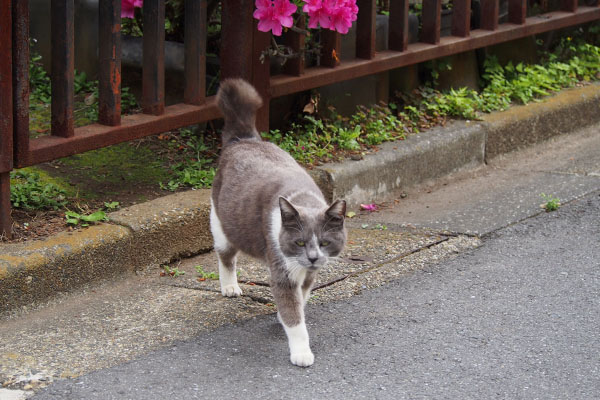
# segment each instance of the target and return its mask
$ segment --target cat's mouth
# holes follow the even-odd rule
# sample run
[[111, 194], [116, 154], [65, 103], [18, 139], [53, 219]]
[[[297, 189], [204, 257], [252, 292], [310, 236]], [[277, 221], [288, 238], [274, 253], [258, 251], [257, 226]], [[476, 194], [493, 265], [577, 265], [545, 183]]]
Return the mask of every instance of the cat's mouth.
[[305, 268], [310, 271], [316, 271], [320, 269], [325, 266], [326, 262], [327, 261], [318, 261], [313, 263], [307, 262], [304, 266]]

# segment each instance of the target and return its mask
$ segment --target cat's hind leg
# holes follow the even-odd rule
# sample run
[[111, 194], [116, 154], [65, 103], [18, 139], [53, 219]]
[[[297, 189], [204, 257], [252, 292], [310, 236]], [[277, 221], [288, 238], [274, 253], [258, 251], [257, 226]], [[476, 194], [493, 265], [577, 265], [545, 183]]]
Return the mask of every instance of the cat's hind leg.
[[216, 251], [218, 259], [219, 269], [219, 277], [222, 295], [226, 297], [236, 297], [242, 295], [242, 291], [238, 284], [237, 279], [236, 265], [237, 251], [232, 249], [225, 250], [227, 251], [218, 250]]
[[214, 248], [218, 259], [219, 277], [222, 295], [226, 297], [236, 297], [241, 295], [242, 291], [237, 282], [236, 263], [238, 250], [234, 248], [228, 240], [223, 231], [222, 226], [213, 206], [211, 210], [210, 218], [211, 230], [214, 242]]

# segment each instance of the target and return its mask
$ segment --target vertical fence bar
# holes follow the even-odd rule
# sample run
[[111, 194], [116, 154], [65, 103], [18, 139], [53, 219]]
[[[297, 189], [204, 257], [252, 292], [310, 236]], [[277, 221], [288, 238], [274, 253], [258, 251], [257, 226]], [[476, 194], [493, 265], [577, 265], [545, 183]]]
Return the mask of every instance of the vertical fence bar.
[[252, 80], [253, 34], [255, 28], [252, 15], [254, 10], [254, 0], [222, 0], [222, 23], [220, 56], [221, 68], [221, 79], [227, 78], [240, 77], [250, 81]]
[[359, 8], [357, 19], [356, 54], [356, 58], [371, 59], [375, 56], [376, 48], [376, 0], [358, 0], [357, 4]]
[[330, 67], [333, 68], [339, 65], [340, 61], [341, 39], [340, 33], [326, 29], [320, 29], [321, 43], [322, 49], [320, 62], [322, 66]]
[[[289, 46], [294, 52], [298, 54], [298, 57], [289, 59], [284, 66], [284, 72], [289, 75], [298, 76], [302, 75], [304, 73], [305, 63], [305, 56], [304, 52], [305, 48], [305, 40], [306, 36], [304, 33], [292, 31], [288, 31], [284, 39], [287, 46]], [[301, 15], [298, 20], [296, 26], [301, 30], [306, 30], [306, 20], [305, 15]]]
[[573, 12], [577, 11], [578, 5], [578, 0], [561, 0], [561, 9], [562, 11]]
[[13, 120], [12, 87], [13, 82], [12, 75], [12, 23], [11, 0], [1, 0], [0, 5], [0, 106], [0, 172], [4, 173], [10, 171], [13, 166]]
[[481, 0], [481, 28], [485, 30], [495, 30], [498, 28], [499, 14], [499, 0]]
[[120, 125], [121, 119], [121, 37], [120, 33], [121, 9], [121, 0], [99, 0], [99, 105], [99, 123], [106, 125], [115, 126]]
[[165, 84], [164, 61], [165, 35], [165, 0], [145, 0], [143, 4], [143, 27], [144, 31], [143, 40], [143, 62], [142, 85], [142, 109], [145, 114], [161, 115], [164, 113], [165, 101]]
[[13, 54], [12, 60], [13, 68], [13, 136], [14, 162], [16, 167], [21, 167], [28, 164], [29, 150], [29, 56], [29, 1], [25, 0], [13, 0], [13, 5], [12, 12], [13, 18], [12, 31], [13, 35], [12, 40], [13, 46], [12, 50]]
[[10, 190], [10, 172], [0, 172], [0, 238], [5, 238], [12, 239], [12, 220], [11, 213]]
[[74, 133], [73, 117], [74, 97], [74, 0], [51, 0], [51, 93], [51, 135], [65, 137], [72, 137]]
[[13, 165], [13, 130], [12, 117], [13, 113], [12, 106], [12, 29], [11, 22], [12, 18], [11, 7], [11, 0], [1, 0], [0, 5], [0, 56], [2, 61], [0, 65], [0, 184], [0, 237], [11, 237], [12, 222], [11, 215], [10, 192], [10, 171]]
[[471, 0], [464, 0], [453, 3], [453, 6], [451, 34], [458, 37], [468, 37], [470, 34], [471, 5]]
[[185, 79], [184, 102], [188, 104], [200, 105], [205, 102], [206, 92], [206, 53], [207, 31], [207, 0], [186, 0], [185, 3]]
[[409, 0], [391, 0], [389, 6], [389, 50], [404, 51], [407, 49], [409, 41]]
[[11, 206], [10, 201], [10, 172], [0, 172], [0, 238], [12, 239], [12, 218], [10, 215]]
[[434, 44], [438, 44], [440, 40], [441, 20], [441, 0], [423, 0], [422, 7], [422, 22], [421, 41], [425, 43]]
[[252, 75], [251, 82], [263, 98], [263, 106], [257, 111], [256, 122], [257, 131], [261, 132], [268, 131], [269, 127], [270, 91], [270, 66], [269, 57], [265, 57], [261, 63], [261, 55], [270, 45], [272, 34], [269, 32], [262, 32], [257, 29], [258, 21], [255, 19], [253, 33], [252, 64]]
[[524, 24], [526, 20], [527, 4], [527, 0], [508, 0], [508, 22], [515, 24]]

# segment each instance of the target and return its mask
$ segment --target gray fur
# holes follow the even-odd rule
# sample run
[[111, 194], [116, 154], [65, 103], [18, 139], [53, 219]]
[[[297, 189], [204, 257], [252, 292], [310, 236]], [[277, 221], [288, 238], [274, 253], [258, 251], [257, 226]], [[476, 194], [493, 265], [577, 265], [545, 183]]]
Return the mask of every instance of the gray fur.
[[[261, 140], [255, 128], [255, 112], [262, 102], [255, 90], [247, 82], [233, 78], [222, 83], [217, 98], [225, 117], [223, 147], [219, 162], [218, 171], [213, 183], [212, 199], [214, 208], [230, 248], [217, 250], [221, 258], [226, 260], [228, 265], [235, 265], [232, 261], [237, 252], [241, 251], [268, 264], [271, 274], [271, 286], [281, 319], [289, 328], [298, 325], [303, 319], [303, 307], [315, 278], [316, 271], [326, 263], [329, 258], [338, 256], [345, 244], [346, 236], [344, 221], [346, 205], [344, 201], [338, 201], [328, 205], [319, 189], [307, 172], [288, 154], [275, 145]], [[282, 226], [278, 236], [273, 236], [272, 219], [275, 211], [280, 213]], [[299, 283], [294, 277], [303, 277]]]
[[217, 96], [217, 103], [224, 115], [225, 124], [222, 133], [222, 139], [224, 145], [228, 144], [233, 141], [246, 138], [251, 138], [260, 140], [260, 136], [255, 127], [255, 119], [256, 111], [261, 107], [263, 103], [261, 98], [252, 85], [240, 79], [230, 79], [222, 82]]

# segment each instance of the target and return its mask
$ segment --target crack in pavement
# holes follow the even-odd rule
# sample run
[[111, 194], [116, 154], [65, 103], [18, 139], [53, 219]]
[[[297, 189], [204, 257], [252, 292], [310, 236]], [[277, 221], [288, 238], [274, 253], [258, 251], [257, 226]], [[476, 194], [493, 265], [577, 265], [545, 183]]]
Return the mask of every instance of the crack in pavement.
[[[448, 241], [453, 237], [466, 236], [471, 236], [458, 233], [441, 234], [442, 238], [426, 245], [410, 250], [383, 262], [376, 263], [368, 267], [342, 276], [314, 287], [312, 292], [326, 288], [349, 278], [361, 275], [398, 261], [417, 253], [424, 251]], [[185, 289], [194, 290], [198, 290], [216, 293], [221, 293], [220, 290], [204, 286], [191, 286], [172, 282], [167, 284], [168, 286]], [[263, 297], [250, 294], [241, 294], [245, 297], [262, 304], [272, 304], [272, 300]], [[271, 287], [269, 283], [260, 281], [244, 280], [240, 280], [237, 282], [253, 286]], [[343, 260], [348, 262], [359, 261], [371, 263], [372, 262], [365, 259], [355, 260], [351, 257]]]
[[317, 286], [312, 289], [313, 292], [343, 281], [351, 277], [355, 277], [382, 267], [386, 265], [400, 260], [409, 256], [431, 248], [449, 240], [451, 236], [448, 236], [431, 243], [403, 253], [400, 255], [380, 263], [378, 263], [370, 267], [359, 270], [345, 275], [325, 283]]

